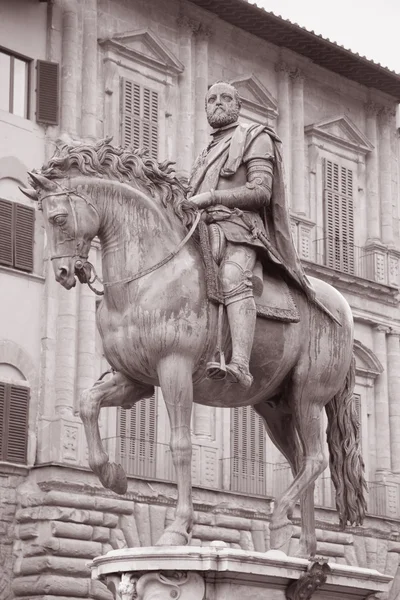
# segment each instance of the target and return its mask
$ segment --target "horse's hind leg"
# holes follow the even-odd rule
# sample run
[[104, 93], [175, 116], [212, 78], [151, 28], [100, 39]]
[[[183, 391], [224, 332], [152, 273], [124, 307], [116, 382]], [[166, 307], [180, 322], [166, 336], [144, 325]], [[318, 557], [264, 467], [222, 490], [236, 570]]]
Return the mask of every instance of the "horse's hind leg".
[[[254, 406], [254, 409], [263, 419], [265, 427], [270, 438], [289, 463], [294, 478], [299, 471], [301, 458], [301, 449], [292, 413], [284, 408], [285, 398], [280, 398], [276, 407], [272, 405], [267, 401], [261, 403]], [[279, 549], [287, 552], [290, 539], [289, 535], [283, 546], [279, 547]], [[291, 536], [292, 525], [288, 523], [287, 527]], [[291, 517], [290, 511], [288, 516]], [[279, 407], [282, 406], [283, 410]]]
[[120, 373], [115, 373], [111, 378], [99, 381], [91, 388], [82, 393], [80, 401], [80, 415], [83, 422], [88, 445], [89, 465], [98, 476], [104, 487], [108, 488], [119, 494], [125, 494], [127, 487], [127, 481], [126, 476], [121, 466], [109, 462], [109, 458], [103, 447], [100, 434], [98, 420], [101, 407], [121, 406], [130, 407], [142, 398], [151, 396], [155, 390], [152, 386], [130, 381]]
[[292, 526], [288, 518], [291, 514], [298, 499], [302, 498], [302, 507], [303, 529], [301, 540], [302, 553], [309, 555], [315, 554], [316, 545], [315, 528], [313, 513], [313, 498], [314, 482], [327, 466], [327, 460], [323, 451], [321, 423], [321, 418], [323, 403], [315, 398], [315, 391], [309, 390], [305, 391], [302, 386], [293, 382], [293, 394], [290, 400], [292, 409], [294, 413], [295, 424], [300, 440], [302, 448], [302, 458], [299, 471], [292, 483], [276, 504], [271, 523], [270, 539], [272, 548], [279, 548], [286, 545], [291, 536]]
[[193, 396], [192, 371], [191, 361], [182, 356], [172, 355], [164, 358], [158, 365], [159, 380], [169, 417], [171, 429], [170, 447], [177, 478], [177, 491], [178, 495], [176, 513], [174, 521], [165, 531], [156, 545], [184, 545], [189, 544], [193, 521], [192, 489], [191, 480], [191, 459], [192, 451], [190, 425]]

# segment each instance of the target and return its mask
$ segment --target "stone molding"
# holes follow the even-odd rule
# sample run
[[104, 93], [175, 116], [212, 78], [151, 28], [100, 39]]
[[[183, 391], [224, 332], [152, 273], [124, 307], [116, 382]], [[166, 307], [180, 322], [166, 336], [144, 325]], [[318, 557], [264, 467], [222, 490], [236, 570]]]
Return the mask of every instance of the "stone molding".
[[[384, 367], [374, 353], [366, 346], [359, 341], [355, 339], [353, 344], [354, 348], [355, 354], [360, 356], [360, 358], [367, 364], [367, 368], [361, 368], [357, 367], [357, 374], [365, 376], [374, 379], [384, 371]], [[400, 336], [400, 330], [399, 333]]]
[[196, 34], [200, 31], [201, 27], [201, 23], [197, 20], [187, 15], [180, 15], [177, 20], [177, 23], [180, 29], [190, 35]]
[[230, 83], [237, 89], [242, 101], [242, 108], [261, 115], [262, 116], [267, 119], [275, 120], [278, 115], [278, 104], [276, 100], [253, 72], [252, 74], [239, 77], [230, 80]]
[[[184, 71], [184, 66], [158, 37], [148, 29], [141, 29], [115, 35], [111, 38], [104, 38], [99, 40], [100, 46], [107, 52], [112, 52], [117, 55], [138, 63], [162, 73], [176, 76]], [[143, 52], [143, 46], [147, 50]], [[136, 44], [139, 48], [134, 48]]]
[[[339, 115], [305, 127], [305, 135], [311, 138], [310, 142], [317, 144], [329, 142], [335, 146], [338, 146], [346, 150], [350, 150], [362, 156], [370, 152], [374, 147], [368, 139], [351, 120], [347, 115]], [[328, 131], [337, 126], [343, 133], [345, 137], [342, 137], [330, 131]]]
[[345, 293], [352, 294], [365, 298], [366, 296], [370, 299], [389, 306], [398, 307], [400, 301], [398, 288], [362, 278], [349, 274], [334, 270], [329, 267], [308, 261], [304, 261], [303, 265], [307, 274], [316, 277], [323, 279], [335, 287], [340, 291]]

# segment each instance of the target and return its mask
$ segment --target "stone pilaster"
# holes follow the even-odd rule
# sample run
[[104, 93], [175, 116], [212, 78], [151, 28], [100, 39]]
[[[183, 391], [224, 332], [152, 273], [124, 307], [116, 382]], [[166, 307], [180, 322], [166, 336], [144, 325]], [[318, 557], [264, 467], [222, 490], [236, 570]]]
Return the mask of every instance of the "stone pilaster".
[[63, 5], [62, 30], [62, 52], [61, 75], [61, 132], [70, 135], [76, 134], [77, 118], [77, 86], [80, 79], [78, 71], [79, 64], [78, 59], [78, 18], [77, 11], [78, 9], [76, 0], [67, 0]]
[[278, 133], [282, 141], [282, 145], [286, 182], [289, 202], [292, 206], [291, 185], [290, 175], [291, 173], [291, 153], [290, 110], [290, 74], [291, 70], [289, 65], [285, 62], [281, 61], [274, 66], [277, 73], [278, 83], [278, 107], [279, 111], [278, 122]]
[[183, 15], [178, 19], [179, 29], [179, 56], [180, 60], [184, 66], [184, 71], [179, 77], [179, 115], [178, 122], [179, 138], [177, 166], [179, 175], [188, 178], [194, 161], [194, 141], [195, 137], [194, 130], [194, 77], [193, 70], [194, 34], [199, 30], [199, 24], [188, 16]]
[[304, 127], [304, 77], [300, 70], [296, 69], [291, 73], [292, 83], [292, 117], [291, 121], [292, 125], [292, 158], [291, 162], [292, 172], [292, 208], [295, 213], [306, 215], [305, 198], [305, 178]]
[[392, 184], [391, 179], [391, 126], [394, 114], [392, 109], [388, 107], [384, 107], [380, 112], [379, 117], [380, 130], [379, 135], [379, 158], [380, 192], [381, 228], [382, 242], [388, 245], [392, 245], [394, 241], [393, 228], [393, 220], [392, 197], [391, 188]]
[[376, 471], [390, 471], [391, 466], [390, 449], [390, 433], [389, 412], [388, 389], [387, 364], [388, 363], [387, 356], [386, 335], [390, 332], [390, 328], [382, 325], [377, 325], [374, 331], [374, 351], [385, 370], [376, 378], [375, 385], [375, 434], [377, 438], [376, 443]]
[[374, 147], [366, 156], [366, 165], [367, 209], [367, 244], [376, 242], [380, 240], [380, 219], [379, 196], [379, 175], [378, 152], [378, 131], [377, 116], [381, 106], [369, 101], [365, 106], [367, 118], [366, 129], [366, 133], [368, 138]]
[[205, 109], [205, 99], [208, 89], [208, 46], [211, 33], [211, 29], [205, 25], [202, 24], [196, 35], [195, 74], [195, 152], [196, 156], [207, 146], [208, 140], [208, 126]]
[[396, 330], [392, 330], [388, 336], [388, 380], [389, 402], [390, 433], [391, 467], [393, 472], [400, 473], [400, 341], [400, 331]]
[[84, 139], [95, 140], [96, 136], [97, 86], [97, 0], [85, 0], [83, 8], [83, 42], [82, 65], [82, 129], [81, 134]]

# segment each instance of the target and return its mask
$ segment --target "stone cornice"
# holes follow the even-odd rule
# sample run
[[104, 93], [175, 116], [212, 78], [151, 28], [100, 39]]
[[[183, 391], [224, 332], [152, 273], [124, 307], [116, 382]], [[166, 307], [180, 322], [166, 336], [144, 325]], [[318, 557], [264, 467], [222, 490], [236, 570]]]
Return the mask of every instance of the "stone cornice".
[[358, 277], [354, 275], [341, 272], [322, 265], [303, 260], [303, 265], [307, 274], [322, 279], [335, 287], [340, 291], [372, 300], [391, 306], [398, 307], [400, 301], [398, 288], [386, 285], [380, 284], [376, 282]]

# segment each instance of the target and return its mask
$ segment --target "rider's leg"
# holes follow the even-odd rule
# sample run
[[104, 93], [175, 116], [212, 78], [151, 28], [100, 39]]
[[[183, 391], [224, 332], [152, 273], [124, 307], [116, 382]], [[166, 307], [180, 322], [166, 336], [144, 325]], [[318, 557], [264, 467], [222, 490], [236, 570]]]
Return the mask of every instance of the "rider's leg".
[[253, 292], [252, 281], [253, 270], [256, 262], [256, 251], [251, 247], [228, 242], [224, 259], [221, 266], [221, 279], [232, 340], [232, 355], [231, 362], [226, 368], [231, 379], [239, 383], [245, 388], [251, 387], [253, 379], [249, 370], [249, 362], [253, 343], [256, 320], [256, 309]]

